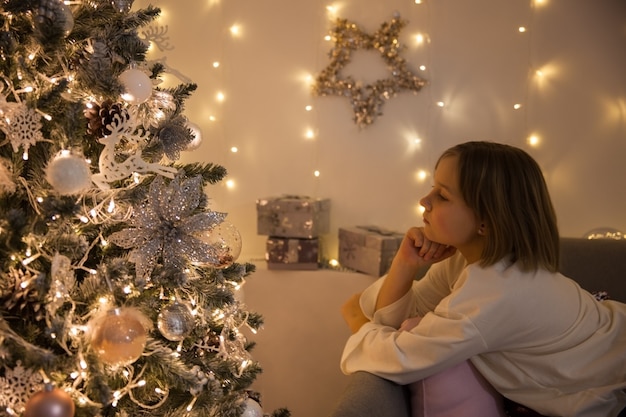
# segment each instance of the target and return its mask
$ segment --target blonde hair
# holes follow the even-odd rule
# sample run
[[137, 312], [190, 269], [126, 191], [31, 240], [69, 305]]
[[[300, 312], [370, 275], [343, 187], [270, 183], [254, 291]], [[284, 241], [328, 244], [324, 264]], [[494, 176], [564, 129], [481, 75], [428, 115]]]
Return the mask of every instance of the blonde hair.
[[481, 258], [480, 264], [484, 266], [492, 265], [508, 255], [525, 271], [535, 271], [540, 268], [554, 272], [558, 271], [559, 257], [559, 237], [556, 216], [542, 171], [537, 162], [523, 150], [512, 146], [490, 142], [466, 142], [453, 147], [444, 152], [437, 163], [446, 156], [458, 156], [459, 186], [465, 202], [473, 211], [486, 228], [486, 241]]

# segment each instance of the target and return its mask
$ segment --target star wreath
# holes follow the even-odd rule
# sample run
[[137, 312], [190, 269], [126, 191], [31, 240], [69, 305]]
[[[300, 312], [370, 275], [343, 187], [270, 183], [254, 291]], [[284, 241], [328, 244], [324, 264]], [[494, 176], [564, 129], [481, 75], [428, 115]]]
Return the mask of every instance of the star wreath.
[[[329, 53], [331, 62], [318, 76], [312, 88], [313, 95], [324, 96], [333, 95], [349, 97], [354, 113], [354, 121], [360, 127], [365, 127], [373, 123], [377, 116], [382, 115], [382, 108], [386, 100], [405, 90], [417, 92], [426, 84], [425, 80], [415, 75], [410, 71], [404, 58], [400, 56], [401, 45], [398, 40], [399, 33], [407, 22], [395, 17], [388, 22], [384, 22], [374, 34], [368, 34], [364, 32], [354, 23], [342, 18], [338, 18], [334, 27], [331, 32], [336, 44]], [[350, 76], [342, 76], [341, 71], [351, 60], [352, 53], [358, 49], [371, 50], [377, 50], [385, 62], [391, 73], [390, 77], [378, 80], [371, 84], [363, 85], [361, 81], [356, 81]]]

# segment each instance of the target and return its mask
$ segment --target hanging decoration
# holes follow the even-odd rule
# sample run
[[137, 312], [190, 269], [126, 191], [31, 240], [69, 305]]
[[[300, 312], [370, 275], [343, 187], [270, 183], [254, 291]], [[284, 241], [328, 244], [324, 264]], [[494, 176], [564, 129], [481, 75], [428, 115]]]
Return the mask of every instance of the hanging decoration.
[[194, 327], [194, 318], [191, 310], [187, 304], [178, 301], [176, 301], [162, 308], [158, 316], [157, 326], [161, 334], [167, 339], [171, 341], [178, 341], [182, 340], [191, 333]]
[[91, 330], [91, 347], [102, 362], [112, 366], [121, 366], [128, 365], [136, 361], [143, 353], [147, 340], [147, 334], [150, 327], [150, 320], [137, 309], [125, 307], [112, 309], [94, 318], [90, 324]]
[[183, 269], [187, 266], [187, 262], [218, 265], [223, 256], [222, 249], [204, 242], [193, 235], [198, 232], [210, 229], [224, 220], [226, 214], [212, 211], [195, 213], [203, 196], [202, 179], [200, 176], [187, 179], [177, 177], [168, 184], [160, 177], [156, 177], [150, 186], [147, 200], [134, 210], [130, 223], [132, 227], [113, 233], [109, 238], [110, 242], [127, 249], [133, 248], [128, 259], [135, 263], [138, 282], [142, 284], [149, 280], [150, 276], [158, 261], [162, 257], [164, 267]]
[[4, 99], [0, 99], [0, 112], [4, 117], [0, 119], [0, 128], [7, 136], [12, 146], [14, 152], [18, 152], [20, 147], [22, 148], [24, 155], [27, 155], [29, 148], [38, 142], [44, 140], [41, 130], [42, 126], [41, 121], [41, 115], [35, 110], [22, 103], [9, 103]]
[[44, 390], [35, 393], [27, 402], [24, 410], [23, 417], [73, 417], [75, 413], [75, 405], [71, 397], [64, 391], [50, 384], [46, 384]]
[[[427, 82], [411, 72], [404, 58], [400, 55], [401, 47], [399, 40], [399, 34], [402, 28], [407, 24], [397, 16], [388, 22], [384, 22], [374, 34], [369, 34], [360, 29], [356, 24], [345, 19], [338, 18], [334, 27], [331, 32], [335, 45], [329, 53], [331, 62], [318, 76], [312, 88], [313, 95], [324, 96], [335, 95], [349, 98], [354, 112], [354, 121], [361, 128], [366, 127], [374, 122], [376, 118], [382, 114], [382, 108], [386, 100], [391, 98], [403, 91], [412, 91], [416, 94]], [[379, 51], [390, 72], [390, 77], [378, 80], [370, 84], [364, 84], [349, 75], [345, 76], [340, 73], [351, 60], [352, 53], [358, 49]]]

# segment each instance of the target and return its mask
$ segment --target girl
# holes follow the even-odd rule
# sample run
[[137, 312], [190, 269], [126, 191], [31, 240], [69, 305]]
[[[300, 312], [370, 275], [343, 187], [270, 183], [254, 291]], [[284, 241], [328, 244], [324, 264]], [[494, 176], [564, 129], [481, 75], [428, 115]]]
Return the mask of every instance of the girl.
[[[366, 371], [401, 384], [423, 381], [445, 374], [465, 364], [478, 372], [473, 383], [481, 383], [482, 376], [498, 392], [509, 399], [548, 416], [586, 417], [615, 417], [626, 405], [626, 305], [613, 301], [598, 301], [574, 282], [557, 272], [559, 257], [559, 238], [554, 210], [539, 166], [526, 152], [511, 146], [488, 142], [467, 142], [445, 151], [436, 164], [433, 189], [420, 202], [424, 209], [424, 227], [408, 230], [387, 275], [345, 304], [341, 312], [353, 332], [344, 349], [341, 364], [344, 373]], [[433, 264], [423, 279], [414, 280], [419, 268]], [[398, 329], [408, 317], [420, 317]], [[449, 392], [449, 401], [462, 392]]]

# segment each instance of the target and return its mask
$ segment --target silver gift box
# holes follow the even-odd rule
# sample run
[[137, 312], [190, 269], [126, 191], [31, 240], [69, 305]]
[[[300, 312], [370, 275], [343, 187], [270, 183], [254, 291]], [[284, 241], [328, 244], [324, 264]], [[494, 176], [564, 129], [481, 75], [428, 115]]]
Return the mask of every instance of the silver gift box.
[[356, 227], [339, 228], [339, 262], [342, 266], [377, 277], [384, 275], [388, 270], [395, 255], [404, 237], [403, 233], [391, 231], [375, 226], [354, 226]]
[[257, 199], [257, 233], [261, 235], [297, 238], [313, 238], [329, 232], [330, 226], [330, 199], [316, 199], [304, 196], [282, 196], [277, 197]]

